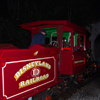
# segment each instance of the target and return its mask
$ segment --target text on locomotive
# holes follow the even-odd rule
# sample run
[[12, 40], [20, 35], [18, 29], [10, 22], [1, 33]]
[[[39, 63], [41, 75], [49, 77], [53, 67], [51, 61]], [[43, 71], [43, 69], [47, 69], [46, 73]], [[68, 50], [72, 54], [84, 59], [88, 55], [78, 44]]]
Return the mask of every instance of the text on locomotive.
[[39, 61], [35, 61], [30, 63], [28, 64], [27, 64], [20, 69], [18, 69], [20, 70], [16, 72], [14, 76], [15, 80], [17, 81], [21, 76], [22, 75], [27, 71], [32, 68], [39, 66], [40, 68], [40, 66], [43, 67], [48, 68], [46, 69], [51, 69], [51, 65], [43, 61], [44, 62]]

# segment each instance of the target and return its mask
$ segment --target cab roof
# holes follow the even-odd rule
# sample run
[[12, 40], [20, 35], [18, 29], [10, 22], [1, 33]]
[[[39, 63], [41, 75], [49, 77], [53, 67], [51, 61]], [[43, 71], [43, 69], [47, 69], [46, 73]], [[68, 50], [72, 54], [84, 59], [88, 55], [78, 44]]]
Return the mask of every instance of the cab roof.
[[70, 22], [66, 20], [48, 20], [50, 21], [45, 20], [43, 21], [37, 21], [29, 23], [18, 25], [18, 26], [22, 27], [22, 29], [28, 30], [32, 32], [32, 31], [40, 28], [41, 27], [45, 28], [46, 26], [46, 28], [49, 27], [55, 27], [59, 25], [67, 26], [68, 27], [72, 28], [72, 29], [77, 31], [84, 32], [84, 33], [88, 30], [84, 28]]

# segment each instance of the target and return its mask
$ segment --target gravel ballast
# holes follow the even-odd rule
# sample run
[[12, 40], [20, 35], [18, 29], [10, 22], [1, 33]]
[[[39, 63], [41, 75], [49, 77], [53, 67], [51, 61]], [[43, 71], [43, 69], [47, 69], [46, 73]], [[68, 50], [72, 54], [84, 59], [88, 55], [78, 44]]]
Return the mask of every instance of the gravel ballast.
[[77, 89], [76, 93], [75, 93], [68, 99], [64, 99], [67, 100], [100, 100], [100, 73], [99, 75], [100, 71], [94, 78], [93, 80], [92, 78], [92, 81], [88, 83], [88, 84], [83, 87], [82, 87], [79, 89]]

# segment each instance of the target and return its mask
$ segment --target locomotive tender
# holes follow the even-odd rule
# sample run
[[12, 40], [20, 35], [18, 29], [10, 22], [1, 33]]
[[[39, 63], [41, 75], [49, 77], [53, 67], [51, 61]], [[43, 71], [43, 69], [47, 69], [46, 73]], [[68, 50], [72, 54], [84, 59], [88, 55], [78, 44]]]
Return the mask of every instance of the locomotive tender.
[[[47, 44], [43, 45], [38, 44], [30, 46], [29, 47], [28, 49], [19, 49], [16, 47], [12, 45], [0, 45], [0, 89], [0, 100], [23, 100], [27, 98], [37, 94], [62, 82], [63, 82], [64, 78], [61, 76], [65, 76], [65, 78], [77, 76], [79, 77], [80, 75], [87, 71], [86, 66], [86, 55], [87, 57], [86, 49], [86, 36], [87, 30], [83, 28], [65, 20], [55, 20], [53, 21], [39, 21], [18, 25], [23, 28], [22, 29], [28, 30], [31, 32], [31, 36], [32, 38], [34, 33], [35, 34], [39, 32], [43, 29], [45, 30], [47, 34], [46, 36]], [[87, 45], [88, 49], [90, 45]]]

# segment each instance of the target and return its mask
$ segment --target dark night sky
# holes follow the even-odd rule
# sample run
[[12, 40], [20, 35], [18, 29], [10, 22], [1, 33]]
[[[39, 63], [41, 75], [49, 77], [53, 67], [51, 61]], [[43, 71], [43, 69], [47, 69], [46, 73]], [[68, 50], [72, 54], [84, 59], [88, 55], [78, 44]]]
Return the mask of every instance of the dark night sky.
[[[13, 15], [17, 17], [19, 16], [20, 18], [19, 17], [20, 22], [24, 22], [24, 24], [26, 19], [26, 23], [31, 21], [40, 20], [69, 20], [77, 24], [84, 25], [85, 25], [94, 21], [99, 21], [100, 19], [100, 11], [99, 13], [100, 5], [100, 0], [65, 0], [61, 0], [55, 1], [51, 0], [33, 1], [35, 2], [31, 1], [23, 0], [21, 1], [19, 0], [19, 4], [18, 5], [18, 0], [2, 0], [0, 4], [0, 8], [1, 16], [3, 17], [10, 18], [12, 14]], [[19, 14], [18, 16], [18, 12], [19, 10]], [[25, 19], [24, 20], [24, 21], [21, 20]], [[81, 24], [82, 23], [84, 24]]]
[[[21, 30], [17, 25], [26, 23], [41, 20], [67, 20], [72, 22], [76, 24], [84, 27], [85, 26], [91, 23], [100, 21], [100, 11], [99, 13], [100, 5], [100, 0], [64, 0], [43, 0], [39, 1], [27, 0], [2, 0], [0, 3], [0, 39], [0, 43], [13, 43], [14, 45], [27, 44], [28, 46], [30, 42], [30, 38], [29, 33], [26, 32], [26, 33]], [[24, 42], [23, 41], [27, 40], [25, 44]], [[27, 42], [28, 40], [29, 42]]]

